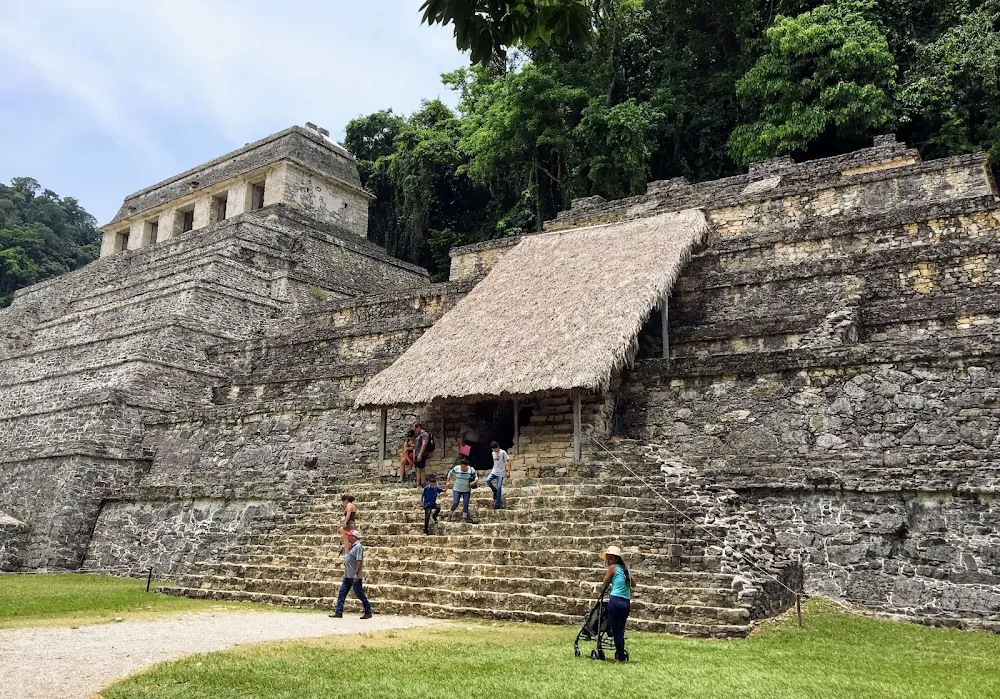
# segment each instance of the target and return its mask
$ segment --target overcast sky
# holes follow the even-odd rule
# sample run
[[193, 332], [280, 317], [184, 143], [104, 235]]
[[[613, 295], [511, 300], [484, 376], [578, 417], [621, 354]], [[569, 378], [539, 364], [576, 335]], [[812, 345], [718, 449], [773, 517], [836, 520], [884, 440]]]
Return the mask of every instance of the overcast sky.
[[315, 122], [340, 138], [349, 119], [386, 107], [409, 113], [424, 99], [439, 97], [454, 105], [455, 97], [440, 84], [439, 75], [468, 62], [454, 47], [450, 29], [421, 26], [418, 0], [9, 0], [0, 0], [0, 182], [27, 175], [63, 196], [73, 196], [103, 224], [110, 221], [125, 195], [295, 123]]

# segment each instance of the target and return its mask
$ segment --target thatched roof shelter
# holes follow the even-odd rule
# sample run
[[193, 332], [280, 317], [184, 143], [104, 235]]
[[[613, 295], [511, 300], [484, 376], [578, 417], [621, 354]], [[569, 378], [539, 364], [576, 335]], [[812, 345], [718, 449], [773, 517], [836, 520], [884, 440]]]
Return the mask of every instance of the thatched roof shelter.
[[528, 236], [509, 250], [479, 284], [428, 330], [391, 366], [374, 377], [361, 391], [355, 403], [360, 407], [426, 404], [441, 399], [509, 398], [559, 390], [606, 390], [615, 372], [628, 361], [647, 316], [662, 303], [694, 248], [703, 239], [707, 226], [704, 214], [696, 209], [621, 222]]

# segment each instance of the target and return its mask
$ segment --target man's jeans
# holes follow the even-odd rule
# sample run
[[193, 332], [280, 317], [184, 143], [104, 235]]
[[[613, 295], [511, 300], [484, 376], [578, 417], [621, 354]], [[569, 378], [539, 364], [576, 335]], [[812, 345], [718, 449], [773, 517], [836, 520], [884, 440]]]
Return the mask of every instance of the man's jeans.
[[339, 615], [343, 613], [345, 601], [349, 591], [353, 588], [355, 595], [362, 603], [365, 615], [372, 615], [371, 607], [363, 589], [361, 580], [353, 580], [352, 578], [344, 577], [339, 592], [336, 606], [335, 613]]
[[450, 511], [453, 512], [457, 509], [460, 499], [461, 499], [463, 506], [463, 516], [467, 517], [469, 513], [469, 507], [471, 492], [459, 492], [453, 489], [453, 499], [452, 506]]
[[[502, 507], [502, 488], [504, 479], [504, 475], [496, 475], [491, 473], [486, 480], [486, 485], [493, 491], [494, 499], [494, 508], [498, 509]], [[496, 486], [492, 485], [494, 480], [496, 482]]]

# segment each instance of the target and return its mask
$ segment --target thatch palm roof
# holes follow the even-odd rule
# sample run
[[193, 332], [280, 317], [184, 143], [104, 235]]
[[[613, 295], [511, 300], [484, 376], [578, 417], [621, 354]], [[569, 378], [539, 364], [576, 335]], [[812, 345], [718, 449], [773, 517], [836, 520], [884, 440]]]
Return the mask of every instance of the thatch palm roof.
[[527, 236], [500, 259], [488, 275], [407, 350], [394, 364], [377, 375], [362, 389], [356, 401], [358, 407], [427, 404], [439, 399], [465, 399], [524, 396], [555, 390], [606, 390], [614, 373], [628, 361], [644, 321], [669, 292], [694, 247], [703, 239], [707, 226], [704, 214], [697, 209], [622, 222]]

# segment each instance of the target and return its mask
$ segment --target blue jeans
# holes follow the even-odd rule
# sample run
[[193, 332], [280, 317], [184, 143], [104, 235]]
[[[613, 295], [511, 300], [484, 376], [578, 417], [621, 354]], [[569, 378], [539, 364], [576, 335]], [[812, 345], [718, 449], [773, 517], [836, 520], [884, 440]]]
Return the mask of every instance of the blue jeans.
[[453, 489], [453, 498], [451, 512], [454, 512], [457, 508], [461, 498], [463, 505], [463, 515], [468, 517], [471, 492], [458, 492]]
[[[491, 473], [486, 480], [486, 485], [493, 491], [494, 497], [494, 508], [502, 508], [502, 487], [504, 479], [504, 476], [500, 475], [499, 476]], [[496, 486], [492, 485], [495, 480]]]
[[356, 596], [362, 603], [365, 615], [371, 615], [372, 612], [370, 604], [363, 589], [361, 580], [353, 580], [352, 578], [344, 577], [341, 586], [339, 590], [335, 613], [339, 615], [343, 613], [344, 606], [349, 590], [353, 589]]
[[630, 612], [630, 600], [622, 597], [614, 596], [610, 596], [608, 603], [608, 617], [609, 629], [613, 637], [615, 648], [615, 659], [621, 661], [625, 661], [625, 644], [624, 633], [626, 622]]

